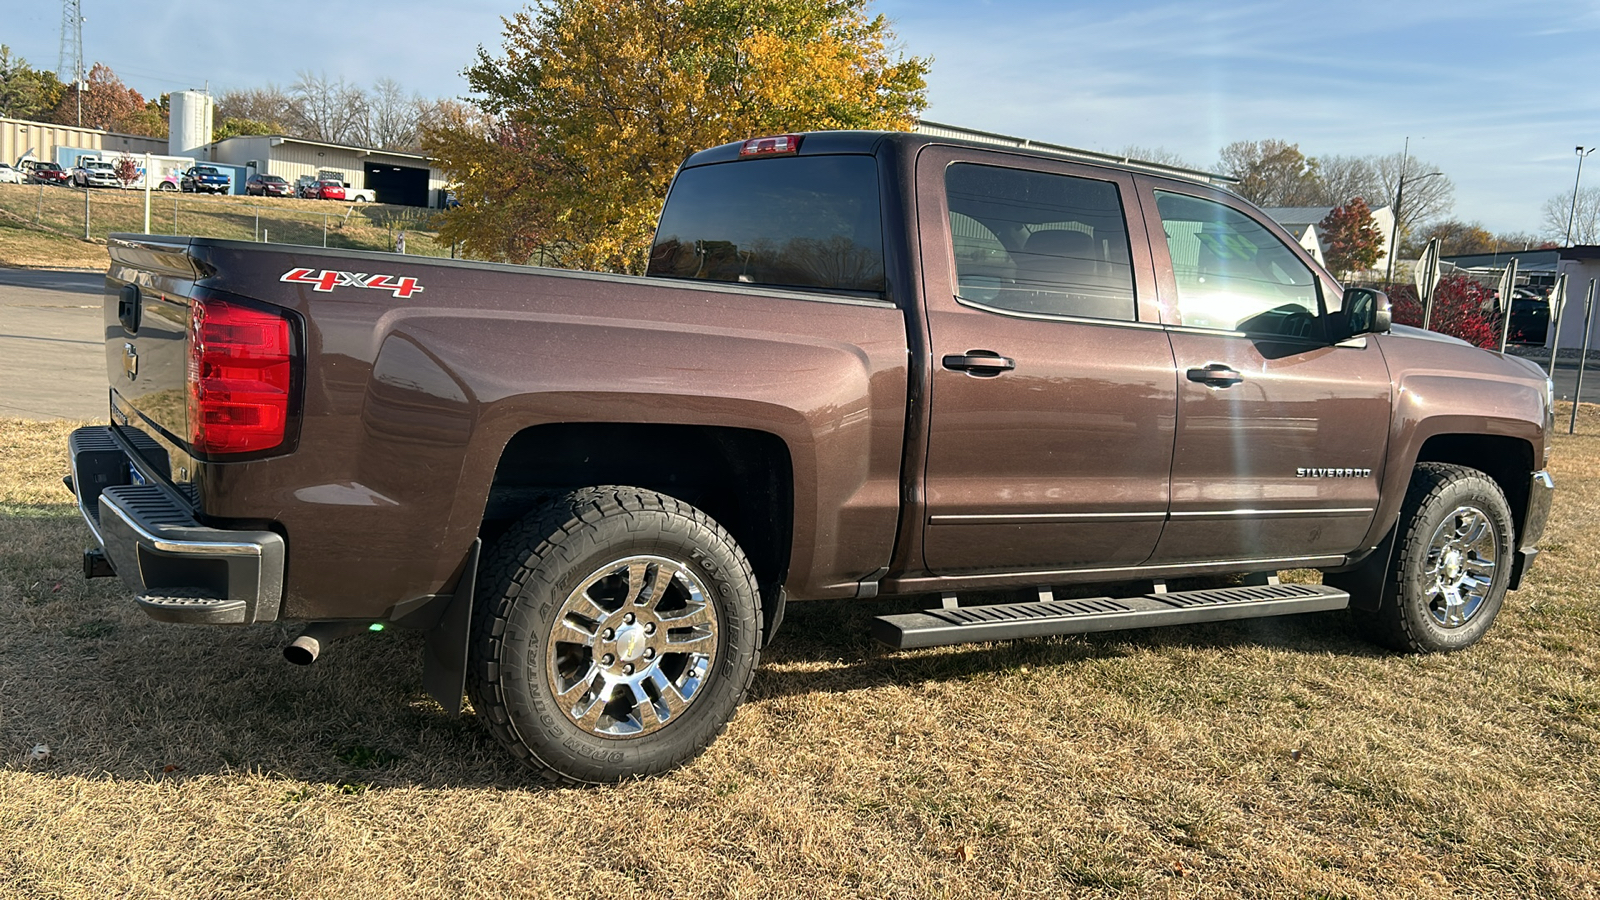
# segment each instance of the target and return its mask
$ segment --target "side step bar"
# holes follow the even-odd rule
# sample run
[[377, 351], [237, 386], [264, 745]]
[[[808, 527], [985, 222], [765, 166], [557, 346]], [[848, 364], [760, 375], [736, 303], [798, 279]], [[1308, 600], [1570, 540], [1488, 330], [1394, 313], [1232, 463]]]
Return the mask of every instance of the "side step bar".
[[1267, 584], [1173, 593], [1150, 593], [1139, 597], [1041, 601], [999, 605], [931, 609], [920, 612], [877, 617], [871, 626], [874, 639], [900, 650], [978, 642], [1210, 622], [1341, 609], [1349, 606], [1349, 593], [1323, 585]]

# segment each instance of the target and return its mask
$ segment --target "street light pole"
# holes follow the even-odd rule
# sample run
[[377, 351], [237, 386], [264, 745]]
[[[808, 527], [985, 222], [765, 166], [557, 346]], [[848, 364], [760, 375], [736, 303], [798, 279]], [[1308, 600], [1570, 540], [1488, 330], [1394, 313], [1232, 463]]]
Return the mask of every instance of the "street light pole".
[[1404, 143], [1403, 155], [1392, 218], [1391, 237], [1390, 245], [1388, 249], [1385, 282], [1386, 287], [1392, 287], [1392, 277], [1394, 258], [1397, 252], [1397, 237], [1405, 178], [1405, 171], [1408, 163], [1409, 145], [1409, 136], [1407, 136]]
[[1591, 147], [1586, 148], [1580, 145], [1575, 148], [1578, 159], [1577, 173], [1575, 177], [1574, 189], [1571, 205], [1569, 209], [1569, 220], [1566, 231], [1565, 245], [1571, 247], [1571, 236], [1575, 215], [1575, 210], [1581, 178], [1581, 170], [1583, 161], [1586, 156], [1594, 152], [1595, 148]]
[[[1392, 285], [1392, 277], [1394, 257], [1397, 252], [1397, 235], [1403, 199], [1403, 189], [1406, 182], [1403, 163], [1400, 181], [1398, 185], [1394, 210], [1394, 219], [1392, 227], [1390, 250], [1385, 281], [1386, 285]], [[1419, 182], [1427, 178], [1444, 174], [1436, 171], [1419, 176], [1410, 180], [1414, 183]]]

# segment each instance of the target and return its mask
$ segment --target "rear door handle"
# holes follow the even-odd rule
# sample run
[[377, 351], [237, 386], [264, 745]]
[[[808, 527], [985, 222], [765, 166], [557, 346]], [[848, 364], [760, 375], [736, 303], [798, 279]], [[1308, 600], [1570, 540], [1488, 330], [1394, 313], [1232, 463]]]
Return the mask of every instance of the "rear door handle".
[[1015, 363], [1013, 359], [1001, 356], [991, 351], [976, 350], [963, 354], [952, 354], [943, 357], [942, 364], [947, 369], [966, 372], [979, 376], [993, 376], [1015, 368]]
[[1201, 368], [1191, 368], [1187, 370], [1187, 378], [1192, 381], [1204, 384], [1210, 387], [1221, 388], [1230, 387], [1241, 382], [1243, 378], [1239, 372], [1224, 364], [1213, 363]]

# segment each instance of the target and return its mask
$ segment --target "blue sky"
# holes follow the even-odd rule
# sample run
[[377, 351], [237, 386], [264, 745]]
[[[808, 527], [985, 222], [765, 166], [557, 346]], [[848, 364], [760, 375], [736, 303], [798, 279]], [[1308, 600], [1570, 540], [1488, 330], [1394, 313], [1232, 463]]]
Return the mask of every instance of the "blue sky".
[[[1499, 231], [1538, 231], [1544, 200], [1571, 189], [1576, 163], [1573, 146], [1600, 144], [1600, 0], [1317, 3], [1046, 2], [1042, 0], [878, 0], [874, 8], [892, 18], [907, 53], [934, 57], [927, 119], [1091, 149], [1117, 150], [1129, 144], [1166, 148], [1203, 167], [1214, 165], [1219, 147], [1238, 139], [1277, 138], [1297, 143], [1307, 155], [1390, 153], [1410, 137], [1412, 151], [1448, 174], [1457, 188], [1453, 215]], [[255, 22], [239, 8], [174, 2], [83, 0], [85, 60], [108, 62], [129, 84], [147, 95], [208, 84], [214, 91], [272, 82], [287, 86], [303, 68], [366, 84], [386, 75], [427, 96], [459, 96], [466, 88], [459, 75], [479, 44], [497, 48], [501, 17], [517, 8], [507, 3], [392, 0], [380, 4], [281, 0]], [[59, 6], [43, 0], [7, 13], [0, 39], [41, 67], [54, 67], [58, 52]], [[1600, 153], [1586, 170], [1585, 185], [1600, 185]]]

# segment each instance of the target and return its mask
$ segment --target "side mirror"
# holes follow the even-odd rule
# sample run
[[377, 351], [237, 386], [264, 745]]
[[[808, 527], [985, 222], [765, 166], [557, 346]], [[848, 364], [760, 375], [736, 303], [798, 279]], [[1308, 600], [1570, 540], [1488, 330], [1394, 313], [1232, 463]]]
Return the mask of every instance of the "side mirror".
[[1346, 337], [1353, 337], [1364, 334], [1389, 332], [1392, 324], [1392, 313], [1390, 301], [1384, 292], [1368, 288], [1352, 287], [1345, 290], [1342, 303]]

